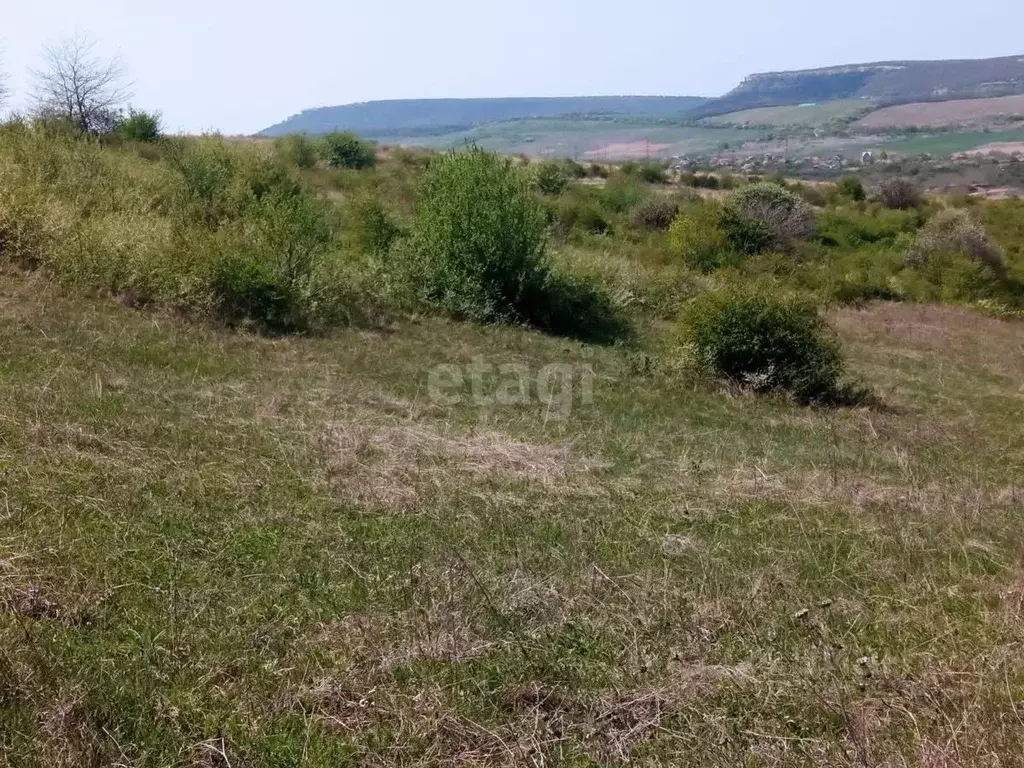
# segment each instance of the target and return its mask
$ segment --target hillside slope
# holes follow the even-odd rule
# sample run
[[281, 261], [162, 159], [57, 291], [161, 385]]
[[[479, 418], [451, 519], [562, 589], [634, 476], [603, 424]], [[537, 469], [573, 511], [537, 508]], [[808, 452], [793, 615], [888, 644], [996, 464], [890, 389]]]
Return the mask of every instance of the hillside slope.
[[682, 114], [704, 103], [706, 99], [698, 97], [640, 96], [600, 96], [596, 97], [433, 99], [376, 101], [306, 110], [262, 131], [261, 136], [277, 136], [296, 133], [321, 134], [336, 130], [349, 130], [371, 137], [430, 135], [468, 129], [488, 123], [518, 119], [578, 115], [665, 116]]
[[698, 106], [694, 111], [695, 116], [710, 116], [759, 107], [779, 106], [842, 99], [861, 99], [872, 103], [886, 104], [1002, 96], [1024, 93], [1024, 56], [1007, 57], [977, 60], [897, 61], [849, 65], [797, 71], [756, 74], [745, 79], [737, 88], [720, 98]]

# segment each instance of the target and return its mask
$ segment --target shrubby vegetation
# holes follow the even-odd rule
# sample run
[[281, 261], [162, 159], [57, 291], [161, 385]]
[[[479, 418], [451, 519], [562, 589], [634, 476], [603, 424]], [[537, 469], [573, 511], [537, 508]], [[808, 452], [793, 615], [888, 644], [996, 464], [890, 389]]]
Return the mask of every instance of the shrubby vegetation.
[[756, 236], [747, 232], [733, 236], [734, 241], [745, 244], [756, 240], [756, 244], [739, 249], [754, 253], [771, 247], [790, 248], [797, 240], [810, 238], [816, 231], [816, 221], [814, 211], [801, 197], [775, 183], [763, 182], [744, 186], [729, 195], [725, 208], [734, 223], [725, 225], [733, 231], [757, 229]]
[[361, 170], [374, 167], [376, 163], [376, 150], [374, 145], [349, 132], [334, 132], [321, 137], [317, 143], [318, 152], [323, 161], [332, 168], [339, 169]]
[[[220, 137], [162, 138], [157, 116], [130, 112], [113, 134], [90, 136], [68, 121], [50, 117], [9, 123], [0, 130], [0, 259], [27, 269], [44, 269], [69, 285], [218, 322], [273, 332], [317, 331], [382, 311], [436, 311], [476, 322], [513, 322], [588, 338], [611, 340], [627, 335], [626, 319], [673, 318], [684, 301], [703, 290], [764, 283], [823, 304], [884, 300], [957, 302], [980, 307], [988, 314], [1010, 318], [1024, 306], [1024, 234], [1018, 203], [958, 202], [956, 209], [921, 200], [911, 184], [889, 184], [869, 201], [855, 176], [829, 187], [705, 174], [683, 177], [677, 189], [644, 177], [643, 164], [586, 167], [569, 160], [516, 163], [476, 149], [439, 156], [423, 151], [389, 149], [377, 165], [375, 146], [346, 133], [317, 139], [291, 135], [269, 143], [224, 140]], [[734, 187], [728, 194], [693, 189]]]
[[920, 191], [914, 183], [907, 179], [897, 178], [884, 181], [877, 190], [877, 199], [886, 207], [891, 209], [904, 210], [915, 208], [921, 205], [922, 199]]
[[813, 305], [805, 300], [770, 294], [748, 287], [701, 294], [687, 305], [680, 318], [679, 326], [682, 342], [691, 346], [700, 364], [713, 372], [759, 391], [784, 390], [805, 401], [829, 401], [836, 397], [843, 368], [842, 356], [836, 336], [822, 319]]

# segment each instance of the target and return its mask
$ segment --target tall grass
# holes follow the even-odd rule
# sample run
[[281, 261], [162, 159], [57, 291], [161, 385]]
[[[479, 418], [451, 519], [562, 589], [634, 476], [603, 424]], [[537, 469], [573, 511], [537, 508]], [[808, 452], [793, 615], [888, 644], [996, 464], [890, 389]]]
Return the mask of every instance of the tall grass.
[[6, 125], [0, 134], [0, 258], [24, 268], [43, 269], [75, 287], [123, 297], [135, 304], [158, 304], [192, 314], [278, 331], [310, 328], [326, 320], [346, 292], [343, 285], [323, 284], [324, 265], [338, 249], [335, 210], [304, 186], [295, 169], [288, 167], [267, 147], [229, 143], [217, 136], [166, 142], [158, 152], [143, 156], [131, 148], [110, 148], [90, 139], [54, 134], [42, 126], [20, 122]]

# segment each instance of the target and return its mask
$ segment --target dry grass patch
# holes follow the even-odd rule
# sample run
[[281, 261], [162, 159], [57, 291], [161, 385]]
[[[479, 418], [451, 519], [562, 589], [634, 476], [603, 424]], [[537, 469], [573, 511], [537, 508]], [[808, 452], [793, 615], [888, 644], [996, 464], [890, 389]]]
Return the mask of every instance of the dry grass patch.
[[863, 309], [845, 308], [833, 313], [832, 319], [848, 343], [867, 349], [882, 349], [891, 354], [896, 349], [940, 362], [947, 361], [963, 367], [983, 367], [994, 373], [1024, 379], [1024, 334], [1020, 323], [991, 318], [970, 309], [946, 306], [899, 303], [877, 303]]
[[561, 493], [595, 493], [592, 472], [603, 466], [599, 461], [578, 455], [572, 444], [540, 444], [521, 441], [496, 431], [486, 431], [464, 434], [426, 424], [376, 425], [352, 422], [334, 422], [322, 430], [320, 442], [327, 459], [328, 483], [346, 499], [362, 504], [395, 507], [406, 507], [466, 485], [483, 484], [535, 486]]

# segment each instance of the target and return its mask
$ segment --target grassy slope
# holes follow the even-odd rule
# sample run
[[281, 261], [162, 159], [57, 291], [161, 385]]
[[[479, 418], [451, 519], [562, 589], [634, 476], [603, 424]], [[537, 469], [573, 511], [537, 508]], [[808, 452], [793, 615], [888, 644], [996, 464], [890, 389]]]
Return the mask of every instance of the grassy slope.
[[747, 110], [707, 118], [705, 122], [712, 125], [768, 125], [785, 127], [822, 125], [832, 121], [851, 117], [870, 108], [870, 104], [862, 100], [839, 100], [815, 104], [807, 107], [795, 106], [770, 107]]
[[[885, 305], [836, 315], [856, 371], [875, 386], [887, 407], [823, 412], [711, 391], [622, 348], [591, 348], [514, 329], [482, 328], [431, 320], [379, 333], [350, 330], [319, 341], [224, 335], [100, 300], [69, 299], [46, 283], [4, 273], [0, 286], [0, 605], [0, 763], [48, 765], [518, 765], [668, 764], [1022, 765], [1024, 666], [1018, 647], [1024, 622], [1021, 534], [1024, 357], [1018, 328], [956, 309]], [[491, 362], [591, 364], [597, 373], [594, 404], [559, 422], [538, 407], [437, 406], [426, 395], [427, 371], [438, 363], [467, 363], [479, 355]]]
[[881, 148], [907, 155], [927, 153], [938, 155], [948, 155], [973, 150], [993, 142], [1024, 141], [1024, 129], [1013, 129], [1005, 131], [977, 131], [953, 132], [929, 135], [912, 136], [893, 140], [882, 144]]
[[630, 120], [596, 120], [561, 118], [562, 119], [518, 120], [491, 124], [466, 131], [425, 138], [408, 137], [395, 142], [423, 145], [438, 148], [459, 148], [470, 142], [492, 151], [538, 155], [551, 154], [565, 156], [587, 153], [602, 155], [603, 148], [617, 143], [649, 141], [653, 144], [669, 145], [669, 149], [655, 150], [659, 157], [681, 152], [710, 152], [723, 143], [757, 139], [760, 132], [728, 128], [712, 128], [667, 125], [658, 121]]

